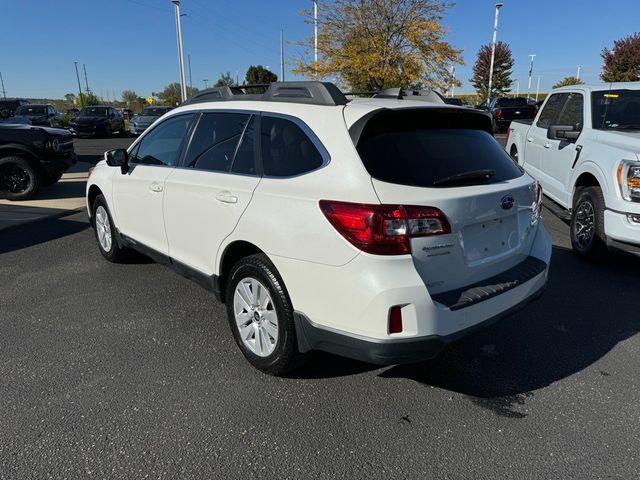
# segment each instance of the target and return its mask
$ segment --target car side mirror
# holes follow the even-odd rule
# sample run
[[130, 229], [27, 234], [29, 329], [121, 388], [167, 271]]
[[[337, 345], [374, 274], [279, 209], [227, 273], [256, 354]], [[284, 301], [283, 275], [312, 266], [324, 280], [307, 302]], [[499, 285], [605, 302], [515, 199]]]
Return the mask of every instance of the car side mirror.
[[547, 138], [553, 140], [575, 141], [579, 136], [581, 132], [577, 129], [575, 125], [557, 125], [549, 125], [547, 132]]
[[124, 149], [116, 149], [105, 152], [104, 157], [107, 165], [114, 167], [120, 167], [122, 175], [123, 174], [127, 173], [129, 169], [129, 157], [128, 152]]

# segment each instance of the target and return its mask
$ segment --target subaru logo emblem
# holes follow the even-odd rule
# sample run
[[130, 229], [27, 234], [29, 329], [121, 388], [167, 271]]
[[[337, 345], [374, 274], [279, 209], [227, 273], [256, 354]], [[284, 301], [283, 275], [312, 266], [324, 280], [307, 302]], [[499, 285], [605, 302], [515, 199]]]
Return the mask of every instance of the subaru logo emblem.
[[509, 210], [510, 209], [514, 206], [515, 202], [513, 195], [506, 195], [501, 199], [500, 204], [501, 208], [505, 210]]

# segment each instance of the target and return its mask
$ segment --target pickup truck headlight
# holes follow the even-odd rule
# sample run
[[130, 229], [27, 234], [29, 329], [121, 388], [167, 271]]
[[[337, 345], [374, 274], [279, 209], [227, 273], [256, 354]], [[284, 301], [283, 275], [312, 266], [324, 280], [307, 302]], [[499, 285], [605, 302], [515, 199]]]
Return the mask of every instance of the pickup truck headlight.
[[640, 202], [640, 162], [635, 161], [623, 160], [619, 165], [617, 171], [617, 179], [621, 192], [623, 198], [628, 201], [633, 201]]

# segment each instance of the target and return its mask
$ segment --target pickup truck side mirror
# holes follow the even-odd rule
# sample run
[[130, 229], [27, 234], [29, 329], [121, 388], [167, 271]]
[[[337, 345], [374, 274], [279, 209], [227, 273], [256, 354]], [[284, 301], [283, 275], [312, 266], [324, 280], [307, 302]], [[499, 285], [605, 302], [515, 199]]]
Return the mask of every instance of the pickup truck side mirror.
[[104, 157], [107, 165], [114, 167], [120, 167], [122, 174], [126, 174], [129, 169], [129, 157], [128, 152], [124, 149], [116, 149], [105, 152]]
[[559, 125], [549, 125], [547, 132], [547, 138], [553, 140], [575, 141], [579, 136], [581, 132], [577, 129], [575, 125]]

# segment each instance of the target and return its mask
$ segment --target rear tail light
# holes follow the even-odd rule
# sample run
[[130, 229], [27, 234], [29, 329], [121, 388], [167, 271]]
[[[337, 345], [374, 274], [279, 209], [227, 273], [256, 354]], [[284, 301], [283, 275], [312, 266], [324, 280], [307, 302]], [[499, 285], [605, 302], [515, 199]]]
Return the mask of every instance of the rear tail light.
[[401, 306], [393, 306], [389, 311], [389, 321], [388, 330], [389, 334], [397, 333], [401, 333], [403, 329], [402, 318]]
[[543, 206], [543, 192], [542, 187], [537, 180], [531, 185], [531, 189], [534, 194], [534, 202], [531, 207], [532, 212], [532, 216], [531, 223], [536, 224], [541, 215]]
[[496, 112], [496, 117], [499, 119], [503, 118], [502, 117], [502, 113], [501, 109], [498, 109]]
[[437, 235], [451, 233], [451, 227], [445, 216], [439, 209], [432, 207], [393, 205], [383, 205], [361, 204], [325, 200], [321, 200], [319, 204], [322, 211], [334, 228], [347, 240], [353, 245], [364, 252], [383, 255], [398, 255], [411, 253], [410, 238]]

